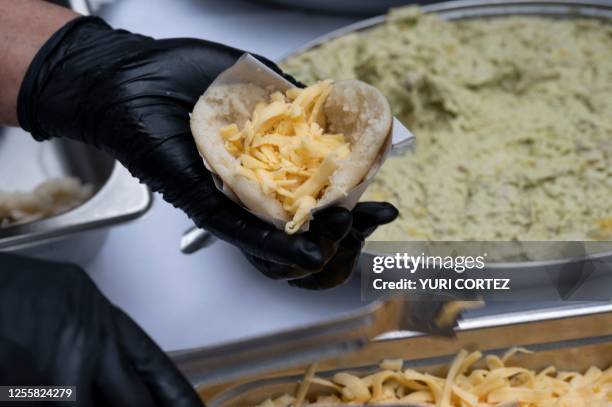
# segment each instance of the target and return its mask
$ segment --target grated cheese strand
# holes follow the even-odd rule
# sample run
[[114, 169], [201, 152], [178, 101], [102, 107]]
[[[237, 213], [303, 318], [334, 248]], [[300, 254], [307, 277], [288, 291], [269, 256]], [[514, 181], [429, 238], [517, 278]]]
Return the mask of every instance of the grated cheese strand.
[[[402, 360], [386, 360], [380, 364], [381, 370], [365, 377], [346, 372], [338, 372], [329, 380], [315, 376], [312, 367], [308, 370], [295, 398], [287, 394], [276, 398], [269, 398], [257, 407], [295, 407], [292, 401], [299, 397], [299, 406], [327, 406], [353, 404], [365, 405], [398, 404], [417, 404], [430, 407], [580, 407], [609, 407], [612, 403], [612, 366], [604, 371], [592, 365], [583, 375], [577, 372], [559, 372], [552, 366], [538, 372], [524, 368], [506, 366], [507, 360], [517, 354], [532, 353], [524, 348], [513, 348], [501, 357], [489, 355], [485, 359], [485, 368], [472, 367], [483, 357], [481, 353], [461, 350], [450, 365], [446, 378], [420, 373], [408, 368], [401, 372]], [[307, 384], [321, 384], [327, 391], [318, 395], [307, 395]]]
[[296, 233], [309, 218], [311, 212], [316, 206], [317, 201], [327, 188], [330, 178], [338, 166], [340, 161], [350, 155], [350, 144], [343, 134], [333, 134], [326, 131], [327, 119], [324, 113], [323, 106], [333, 87], [332, 81], [322, 81], [303, 89], [293, 88], [283, 93], [274, 91], [270, 96], [269, 101], [257, 103], [250, 117], [241, 129], [235, 122], [220, 129], [219, 135], [223, 138], [226, 150], [238, 160], [237, 174], [252, 180], [258, 182], [264, 194], [274, 196], [292, 216], [292, 220], [286, 223], [285, 230], [289, 234]]

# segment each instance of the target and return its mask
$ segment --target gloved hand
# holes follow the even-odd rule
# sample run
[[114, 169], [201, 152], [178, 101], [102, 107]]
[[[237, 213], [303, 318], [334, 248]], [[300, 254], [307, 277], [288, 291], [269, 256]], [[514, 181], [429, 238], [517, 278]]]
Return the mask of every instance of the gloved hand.
[[[27, 72], [21, 88], [18, 103], [19, 124], [39, 140], [55, 137], [67, 137], [91, 144], [109, 153], [121, 162], [130, 172], [176, 207], [180, 208], [199, 226], [264, 261], [290, 267], [298, 278], [319, 270], [334, 254], [333, 250], [351, 227], [352, 217], [347, 211], [331, 211], [319, 218], [320, 230], [335, 229], [337, 236], [324, 239], [312, 233], [290, 236], [249, 214], [217, 190], [197, 151], [189, 126], [189, 115], [198, 98], [219, 74], [233, 64], [244, 52], [223, 45], [195, 39], [173, 39], [157, 40], [121, 30], [114, 30], [98, 18], [84, 17], [72, 21], [57, 32], [39, 51]], [[262, 57], [258, 58], [281, 74], [279, 67]]]
[[[150, 338], [125, 314], [108, 301], [84, 272], [75, 265], [48, 262], [4, 254], [0, 254], [0, 385], [75, 385], [78, 403], [66, 403], [60, 405], [131, 407], [165, 406], [170, 407], [202, 407], [202, 403], [193, 389], [168, 358]], [[55, 405], [45, 402], [40, 405]]]
[[[328, 253], [334, 253], [327, 257], [327, 261], [322, 267], [305, 277], [299, 278], [303, 274], [294, 267], [266, 261], [255, 256], [245, 253], [249, 262], [267, 276], [274, 279], [288, 279], [290, 285], [302, 288], [316, 290], [332, 288], [339, 285], [348, 280], [357, 263], [366, 238], [372, 234], [378, 226], [391, 222], [397, 217], [398, 211], [393, 205], [382, 202], [360, 202], [351, 212], [342, 208], [331, 208], [325, 211], [312, 222], [311, 229], [315, 236], [320, 236], [323, 247], [328, 247]], [[329, 212], [334, 212], [333, 216], [348, 216], [352, 218], [351, 228], [335, 228], [327, 222], [325, 217]]]

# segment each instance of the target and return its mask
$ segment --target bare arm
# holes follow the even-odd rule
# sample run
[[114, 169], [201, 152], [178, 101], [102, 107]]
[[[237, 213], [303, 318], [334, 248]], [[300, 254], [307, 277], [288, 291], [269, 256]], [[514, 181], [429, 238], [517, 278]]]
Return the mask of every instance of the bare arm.
[[0, 125], [18, 125], [17, 118], [17, 98], [20, 86], [27, 69], [36, 53], [49, 37], [66, 23], [79, 15], [72, 11], [40, 0], [0, 0]]

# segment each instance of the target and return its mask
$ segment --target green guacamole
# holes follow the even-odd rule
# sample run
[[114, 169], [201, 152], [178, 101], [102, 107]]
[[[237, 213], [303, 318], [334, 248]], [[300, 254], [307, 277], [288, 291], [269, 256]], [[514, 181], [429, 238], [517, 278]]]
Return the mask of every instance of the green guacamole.
[[612, 240], [612, 25], [602, 21], [586, 19], [552, 19], [532, 17], [510, 17], [447, 22], [434, 15], [424, 15], [416, 7], [391, 10], [385, 23], [369, 30], [344, 36], [286, 61], [283, 68], [300, 80], [310, 83], [322, 79], [359, 79], [378, 87], [390, 101], [394, 114], [417, 135], [416, 151], [388, 159], [363, 199], [391, 201], [402, 214], [397, 221], [379, 229], [373, 237], [377, 240]]

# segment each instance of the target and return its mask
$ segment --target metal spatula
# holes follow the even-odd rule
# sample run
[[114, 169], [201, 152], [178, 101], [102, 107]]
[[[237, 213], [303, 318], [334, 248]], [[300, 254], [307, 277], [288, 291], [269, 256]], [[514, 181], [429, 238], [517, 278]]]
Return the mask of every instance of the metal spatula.
[[447, 305], [453, 302], [411, 302], [399, 297], [383, 301], [379, 301], [328, 322], [310, 325], [302, 328], [254, 338], [250, 340], [232, 343], [225, 345], [172, 353], [171, 356], [190, 381], [199, 385], [217, 383], [267, 371], [301, 365], [358, 349], [380, 334], [392, 331], [415, 331], [449, 336], [453, 335], [459, 314], [449, 315]]

